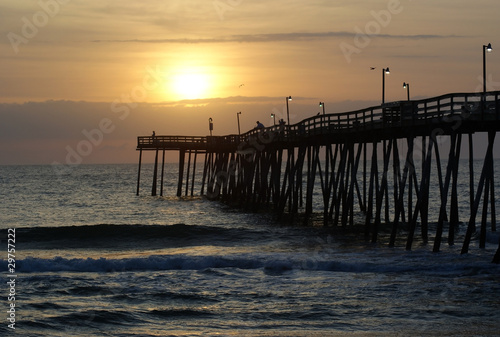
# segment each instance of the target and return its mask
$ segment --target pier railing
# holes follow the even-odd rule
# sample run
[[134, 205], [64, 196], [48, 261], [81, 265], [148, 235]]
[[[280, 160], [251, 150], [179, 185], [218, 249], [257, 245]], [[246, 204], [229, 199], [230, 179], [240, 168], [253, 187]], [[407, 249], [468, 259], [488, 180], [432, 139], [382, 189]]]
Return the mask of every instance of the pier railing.
[[198, 145], [198, 147], [206, 147], [207, 137], [199, 136], [158, 136], [146, 136], [138, 137], [138, 149], [145, 148], [161, 148], [178, 149], [188, 147], [190, 148], [194, 146]]
[[476, 121], [500, 121], [500, 91], [484, 93], [458, 93], [448, 94], [432, 98], [414, 101], [398, 101], [350, 112], [319, 115], [307, 118], [293, 125], [278, 125], [260, 129], [254, 129], [240, 135], [211, 136], [203, 137], [177, 136], [154, 136], [138, 137], [138, 149], [151, 149], [158, 148], [177, 149], [181, 148], [204, 149], [219, 147], [234, 147], [246, 142], [253, 142], [257, 137], [261, 142], [284, 141], [299, 141], [305, 137], [325, 135], [345, 134], [355, 132], [400, 129], [410, 127], [423, 126], [448, 122], [454, 118]]

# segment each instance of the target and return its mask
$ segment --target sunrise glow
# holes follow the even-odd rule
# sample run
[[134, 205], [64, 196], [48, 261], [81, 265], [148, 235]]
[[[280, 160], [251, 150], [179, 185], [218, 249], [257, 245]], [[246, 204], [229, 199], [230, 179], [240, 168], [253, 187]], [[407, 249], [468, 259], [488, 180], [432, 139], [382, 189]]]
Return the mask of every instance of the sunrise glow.
[[210, 93], [210, 77], [207, 73], [195, 68], [191, 69], [187, 69], [176, 72], [167, 80], [166, 96], [170, 99], [178, 100], [191, 99], [197, 99], [206, 98]]

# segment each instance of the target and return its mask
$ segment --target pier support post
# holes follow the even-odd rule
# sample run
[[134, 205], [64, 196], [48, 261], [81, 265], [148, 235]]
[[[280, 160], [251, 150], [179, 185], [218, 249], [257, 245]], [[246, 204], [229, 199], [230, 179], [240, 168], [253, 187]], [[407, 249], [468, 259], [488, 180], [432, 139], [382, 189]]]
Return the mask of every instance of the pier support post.
[[367, 197], [367, 185], [366, 181], [367, 165], [367, 142], [364, 142], [363, 145], [363, 206], [362, 211], [366, 213]]
[[[394, 211], [396, 215], [398, 209], [398, 205], [401, 206], [400, 209], [402, 222], [405, 222], [405, 217], [404, 204], [403, 202], [399, 203], [399, 192], [402, 188], [404, 194], [405, 183], [402, 182], [403, 178], [402, 179], [401, 172], [400, 157], [398, 143], [397, 139], [393, 139], [394, 144], [393, 147], [393, 177], [394, 199]], [[397, 220], [395, 216], [394, 221], [395, 223], [399, 221], [399, 217]], [[396, 226], [399, 224], [395, 224]]]
[[[337, 162], [337, 158], [339, 157], [339, 153], [342, 152], [342, 144], [335, 144], [335, 150], [333, 156], [331, 156], [332, 151], [330, 145], [330, 157], [324, 160], [329, 160], [331, 168], [330, 173], [324, 173], [329, 175], [328, 179], [325, 178], [325, 186], [327, 190], [326, 189], [325, 193], [324, 201], [326, 209], [324, 211], [324, 225], [328, 225], [328, 222], [333, 219], [333, 210], [336, 203], [336, 197], [335, 193], [338, 180], [337, 178], [338, 174], [336, 174]], [[329, 200], [331, 196], [331, 205], [329, 205]], [[327, 179], [329, 183], [326, 183]]]
[[[411, 208], [410, 204], [411, 200], [411, 188], [412, 184], [411, 175], [412, 170], [414, 170], [413, 159], [413, 138], [408, 138], [408, 150], [406, 156], [405, 165], [403, 170], [403, 174], [402, 178], [399, 183], [399, 189], [395, 203], [395, 216], [392, 228], [389, 245], [390, 247], [394, 247], [398, 228], [400, 215], [403, 214], [402, 218], [404, 218], [404, 193], [407, 179], [409, 183], [409, 191], [408, 216], [408, 220], [410, 220], [411, 214]], [[397, 147], [396, 145], [394, 155], [397, 159], [396, 165], [399, 172], [399, 155], [397, 152]]]
[[183, 178], [184, 170], [185, 154], [185, 150], [181, 150], [183, 149], [179, 150], [179, 169], [178, 180], [177, 197], [181, 197], [182, 193]]
[[[429, 179], [431, 169], [432, 149], [434, 141], [434, 137], [429, 137], [428, 150], [427, 148], [425, 159], [423, 157], [422, 163], [423, 167], [422, 176], [420, 183], [420, 187], [417, 193], [417, 203], [416, 203], [413, 215], [410, 221], [410, 226], [406, 246], [406, 250], [411, 250], [417, 223], [418, 213], [421, 212], [421, 220], [423, 223], [424, 213], [422, 209], [426, 204], [424, 199], [428, 198], [428, 186], [427, 179]], [[424, 224], [421, 224], [422, 234], [424, 242], [426, 242], [427, 227], [424, 228]], [[426, 149], [422, 149], [422, 153], [424, 153]]]
[[140, 150], [139, 160], [138, 169], [137, 187], [136, 195], [139, 196], [140, 182], [141, 169], [142, 155], [142, 147]]
[[197, 157], [198, 151], [195, 150], [193, 164], [193, 170], [191, 186], [191, 190], [190, 194], [192, 198], [194, 194], [194, 192], [195, 177], [196, 171], [196, 167]]
[[332, 194], [336, 195], [334, 202], [332, 202], [332, 208], [334, 207], [335, 216], [333, 222], [334, 226], [338, 226], [340, 215], [341, 209], [341, 205], [345, 205], [345, 199], [344, 195], [345, 185], [345, 176], [348, 158], [350, 146], [350, 144], [346, 142], [343, 146], [338, 167], [337, 182]]
[[[374, 190], [378, 192], [378, 187], [375, 185], [378, 185], [378, 168], [377, 163], [378, 159], [377, 154], [377, 150], [378, 144], [374, 141], [372, 144], [372, 153], [371, 168], [369, 185], [368, 196], [368, 203], [366, 212], [365, 216], [365, 235], [368, 239], [371, 229], [371, 223], [373, 215], [373, 202]], [[377, 183], [374, 183], [376, 179]]]
[[[461, 252], [461, 254], [468, 253], [469, 245], [473, 234], [476, 229], [475, 220], [479, 206], [481, 195], [483, 191], [483, 187], [489, 182], [485, 180], [489, 174], [489, 168], [491, 165], [491, 161], [493, 161], [493, 145], [496, 133], [497, 132], [491, 131], [488, 134], [488, 146], [478, 187], [474, 201], [474, 203], [469, 220], [466, 234]], [[484, 202], [487, 203], [487, 200]]]
[[206, 152], [205, 155], [204, 162], [204, 166], [202, 180], [202, 184], [200, 194], [203, 195], [204, 195], [204, 190], [207, 178], [208, 172], [209, 174], [210, 163], [210, 159], [212, 155], [212, 152]]
[[276, 209], [278, 208], [280, 199], [280, 187], [281, 171], [282, 163], [283, 149], [277, 149], [275, 155], [275, 159], [273, 163], [272, 172], [271, 177], [272, 175], [273, 193], [273, 199], [272, 197], [274, 208]]
[[[329, 190], [330, 192], [329, 185], [329, 175], [330, 177], [329, 169], [330, 161], [332, 160], [331, 156], [332, 154], [331, 145], [327, 145], [325, 148], [325, 166], [324, 181], [321, 179], [322, 184], [323, 206], [323, 224], [325, 227], [328, 223], [328, 208], [330, 195]], [[321, 164], [318, 156], [319, 172], [322, 179], [321, 171]], [[318, 155], [319, 157], [319, 152]]]
[[160, 196], [163, 196], [164, 177], [164, 173], [165, 159], [165, 149], [163, 149], [162, 160], [161, 176], [160, 183]]
[[491, 189], [490, 187], [491, 195], [491, 231], [496, 232], [496, 213], [495, 198], [494, 179], [494, 167], [492, 167], [491, 170]]
[[451, 144], [449, 152], [449, 156], [446, 173], [444, 185], [441, 190], [441, 195], [440, 193], [441, 200], [439, 216], [436, 231], [434, 242], [433, 252], [439, 252], [442, 238], [443, 227], [446, 215], [446, 208], [448, 192], [449, 187], [452, 173], [458, 165], [458, 157], [460, 149], [460, 145], [457, 146], [457, 135], [452, 133], [451, 138]]
[[385, 148], [386, 145], [384, 141], [384, 147], [383, 151], [384, 155], [383, 172], [381, 181], [380, 186], [380, 190], [376, 191], [377, 194], [376, 199], [376, 213], [375, 220], [373, 226], [372, 239], [372, 243], [376, 243], [378, 236], [378, 232], [381, 221], [382, 203], [383, 203], [384, 195], [386, 195], [385, 199], [388, 200], [387, 193], [388, 187], [387, 178], [389, 166], [389, 161], [393, 143], [392, 140], [390, 140], [387, 148]]
[[157, 194], [157, 179], [158, 161], [158, 155], [159, 149], [157, 148], [155, 152], [155, 159], [153, 176], [152, 191], [152, 196], [156, 196]]
[[306, 204], [305, 211], [306, 219], [313, 211], [313, 192], [316, 173], [317, 157], [319, 150], [319, 146], [309, 146], [307, 150], [307, 176], [306, 199]]
[[474, 203], [474, 154], [473, 141], [473, 137], [472, 133], [470, 133], [468, 138], [469, 152], [469, 193], [470, 207], [470, 211], [472, 211]]
[[448, 241], [449, 246], [454, 244], [455, 228], [459, 223], [458, 198], [458, 173], [460, 154], [462, 134], [458, 134], [456, 154], [455, 163], [452, 174], [453, 178], [453, 181], [451, 195], [450, 215]]
[[190, 175], [191, 157], [191, 150], [188, 150], [188, 160], [186, 176], [186, 181], [185, 196], [188, 196], [189, 184]]

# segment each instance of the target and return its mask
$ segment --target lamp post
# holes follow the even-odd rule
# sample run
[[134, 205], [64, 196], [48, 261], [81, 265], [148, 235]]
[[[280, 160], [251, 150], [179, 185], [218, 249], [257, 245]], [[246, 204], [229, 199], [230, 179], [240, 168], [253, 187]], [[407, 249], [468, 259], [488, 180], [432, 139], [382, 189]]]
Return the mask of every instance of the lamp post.
[[325, 115], [325, 103], [323, 102], [319, 102], [319, 107], [322, 107], [323, 111], [323, 115]]
[[237, 116], [238, 128], [238, 135], [240, 135], [240, 123], [239, 116], [241, 115], [241, 111], [239, 112], [237, 112]]
[[292, 100], [292, 98], [293, 97], [289, 96], [285, 98], [286, 100], [287, 116], [287, 121], [288, 125], [290, 125], [289, 112], [289, 107], [288, 102]]
[[213, 119], [211, 118], [208, 119], [209, 123], [209, 126], [210, 136], [212, 136], [213, 126]]
[[390, 74], [389, 68], [387, 67], [382, 69], [382, 104], [386, 103], [385, 102], [385, 76], [386, 74]]
[[410, 101], [410, 87], [409, 83], [404, 82], [403, 84], [403, 88], [406, 88], [407, 90], [407, 100]]
[[486, 52], [488, 52], [488, 53], [492, 51], [492, 47], [490, 42], [488, 45], [483, 45], [483, 93], [486, 93]]
[[273, 119], [273, 124], [275, 127], [276, 123], [275, 118], [276, 117], [274, 113], [272, 113], [271, 116]]

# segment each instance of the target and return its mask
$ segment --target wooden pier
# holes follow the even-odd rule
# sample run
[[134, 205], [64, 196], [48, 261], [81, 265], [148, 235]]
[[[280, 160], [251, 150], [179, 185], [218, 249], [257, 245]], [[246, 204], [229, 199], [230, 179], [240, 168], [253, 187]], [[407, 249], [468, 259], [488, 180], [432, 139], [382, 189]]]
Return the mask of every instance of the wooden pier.
[[[376, 242], [382, 225], [390, 229], [389, 245], [394, 246], [398, 235], [405, 233], [406, 248], [410, 251], [419, 227], [421, 239], [425, 244], [432, 238], [434, 251], [439, 252], [445, 228], [448, 244], [454, 245], [460, 221], [467, 225], [461, 252], [467, 254], [473, 236], [478, 237], [480, 249], [485, 247], [488, 232], [496, 232], [496, 220], [493, 148], [496, 134], [500, 129], [500, 91], [484, 93], [456, 93], [423, 100], [395, 102], [351, 112], [319, 115], [305, 119], [294, 125], [284, 125], [252, 130], [240, 135], [195, 137], [179, 136], [152, 136], [138, 137], [139, 167], [137, 190], [139, 196], [142, 151], [155, 151], [152, 195], [157, 195], [159, 154], [162, 153], [160, 185], [160, 195], [163, 195], [165, 151], [179, 151], [179, 163], [177, 196], [195, 194], [195, 176], [198, 154], [204, 155], [203, 176], [198, 184], [197, 194], [254, 209], [264, 208], [273, 210], [281, 217], [309, 220], [313, 215], [321, 214], [324, 226], [362, 228], [362, 233]], [[475, 183], [473, 162], [474, 154], [473, 137], [474, 133], [486, 133], [488, 141], [479, 181]], [[459, 161], [463, 143], [468, 143], [469, 159], [469, 186], [465, 190], [459, 182]], [[429, 197], [438, 194], [440, 199], [438, 225], [429, 227]], [[460, 219], [458, 197], [464, 194], [469, 194], [469, 211], [464, 219]], [[321, 210], [313, 207], [314, 188], [320, 188]], [[500, 243], [493, 260], [500, 264]], [[363, 226], [354, 218], [358, 213], [363, 215]], [[442, 143], [447, 143], [448, 154], [442, 153]], [[438, 184], [431, 186], [431, 178], [437, 176]], [[416, 152], [421, 160], [417, 168], [415, 159]], [[480, 223], [476, 227], [476, 220], [480, 211]]]

